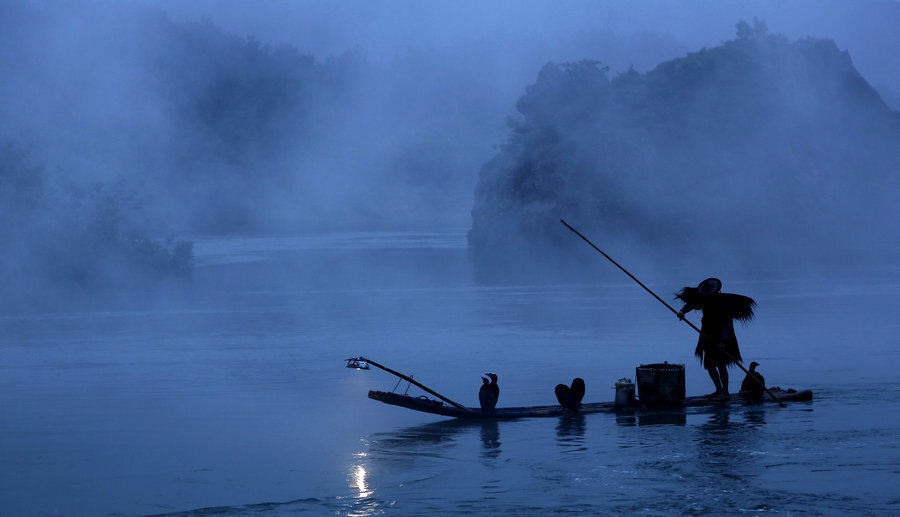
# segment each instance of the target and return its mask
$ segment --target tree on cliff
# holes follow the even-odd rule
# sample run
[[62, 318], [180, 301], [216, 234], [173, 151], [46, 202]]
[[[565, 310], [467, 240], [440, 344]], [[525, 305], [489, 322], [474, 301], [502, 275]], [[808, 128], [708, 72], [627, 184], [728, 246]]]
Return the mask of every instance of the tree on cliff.
[[[728, 263], [788, 260], [809, 246], [824, 246], [829, 257], [851, 255], [862, 240], [889, 253], [880, 237], [848, 229], [875, 219], [896, 216], [896, 188], [900, 171], [900, 115], [890, 110], [833, 41], [808, 38], [792, 42], [779, 35], [768, 35], [764, 22], [737, 23], [738, 38], [662, 64], [643, 75], [631, 69], [610, 80], [594, 61], [563, 65], [546, 64], [518, 103], [521, 118], [513, 122], [508, 140], [495, 157], [483, 166], [476, 190], [469, 244], [477, 265], [485, 272], [509, 259], [511, 250], [519, 251], [519, 264], [532, 258], [539, 269], [543, 259], [562, 260], [575, 243], [558, 227], [561, 216], [625, 247], [642, 246], [662, 262], [703, 257]], [[852, 235], [853, 239], [836, 239], [835, 235]]]

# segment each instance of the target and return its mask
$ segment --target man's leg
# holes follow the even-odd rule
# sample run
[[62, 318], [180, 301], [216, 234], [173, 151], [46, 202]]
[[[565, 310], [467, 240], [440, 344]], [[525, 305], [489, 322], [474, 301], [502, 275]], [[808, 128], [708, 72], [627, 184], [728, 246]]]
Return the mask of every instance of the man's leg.
[[721, 383], [722, 393], [728, 394], [729, 390], [729, 375], [727, 369], [728, 368], [724, 365], [717, 366]]
[[711, 379], [715, 386], [716, 390], [714, 393], [707, 395], [707, 397], [713, 397], [717, 396], [722, 393], [722, 386], [719, 374], [716, 367], [712, 367], [707, 369], [707, 371]]

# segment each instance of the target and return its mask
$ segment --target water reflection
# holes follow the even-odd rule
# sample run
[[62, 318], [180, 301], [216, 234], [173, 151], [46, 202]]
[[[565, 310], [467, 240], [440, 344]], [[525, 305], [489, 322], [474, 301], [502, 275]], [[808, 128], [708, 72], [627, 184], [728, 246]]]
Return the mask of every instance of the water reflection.
[[369, 449], [371, 455], [381, 457], [389, 457], [392, 462], [412, 461], [425, 456], [436, 458], [451, 458], [450, 450], [463, 442], [457, 441], [460, 436], [476, 431], [481, 443], [481, 458], [496, 458], [502, 453], [500, 434], [500, 423], [495, 420], [467, 420], [457, 419], [436, 422], [397, 430], [387, 433], [378, 433], [371, 437]]
[[637, 421], [636, 410], [631, 408], [624, 408], [622, 409], [616, 409], [615, 413], [616, 419], [616, 424], [620, 426], [633, 426], [637, 425]]
[[358, 491], [358, 497], [363, 498], [368, 497], [372, 492], [368, 488], [366, 484], [366, 471], [364, 465], [358, 465], [353, 475], [354, 483], [355, 487]]
[[364, 441], [366, 452], [357, 454], [348, 469], [348, 482], [351, 493], [342, 511], [341, 515], [366, 516], [381, 514], [397, 503], [395, 499], [398, 489], [418, 483], [449, 470], [457, 472], [477, 462], [493, 471], [502, 467], [504, 462], [498, 461], [502, 453], [500, 430], [501, 423], [495, 420], [446, 420], [418, 426], [396, 429], [372, 435]]
[[471, 423], [458, 420], [443, 420], [437, 422], [411, 427], [402, 428], [371, 435], [369, 442], [370, 451], [375, 452], [391, 450], [398, 451], [411, 448], [419, 450], [424, 446], [436, 450], [455, 445], [454, 438], [458, 433], [471, 427]]
[[[749, 408], [743, 411], [725, 407], [713, 409], [706, 422], [699, 426], [698, 439], [696, 440], [699, 466], [706, 472], [719, 474], [734, 479], [744, 479], [758, 475], [759, 464], [753, 459], [761, 449], [765, 449], [761, 443], [761, 427], [765, 422], [765, 410], [760, 407]], [[736, 416], [744, 416], [737, 420]]]
[[369, 487], [368, 479], [369, 475], [367, 468], [368, 455], [365, 453], [358, 453], [355, 458], [354, 462], [351, 466], [348, 476], [349, 486], [353, 494], [350, 501], [345, 510], [345, 514], [349, 517], [366, 517], [378, 514], [383, 513], [382, 506], [373, 496], [375, 491]]
[[687, 422], [687, 411], [683, 408], [672, 408], [670, 409], [620, 409], [616, 411], [616, 424], [622, 426], [645, 426], [666, 425], [685, 426]]
[[656, 410], [638, 413], [638, 425], [643, 426], [666, 425], [685, 426], [687, 422], [687, 412], [682, 408], [672, 408], [674, 409]]
[[765, 418], [765, 409], [760, 406], [758, 407], [753, 407], [745, 411], [745, 420], [748, 424], [757, 425], [761, 425], [766, 423]]
[[482, 443], [482, 458], [497, 458], [501, 451], [500, 447], [501, 445], [499, 431], [499, 423], [495, 420], [486, 420], [481, 423], [481, 430], [480, 435]]
[[584, 436], [585, 438], [586, 422], [585, 415], [578, 413], [560, 415], [556, 429], [558, 445], [575, 450], [586, 450]]

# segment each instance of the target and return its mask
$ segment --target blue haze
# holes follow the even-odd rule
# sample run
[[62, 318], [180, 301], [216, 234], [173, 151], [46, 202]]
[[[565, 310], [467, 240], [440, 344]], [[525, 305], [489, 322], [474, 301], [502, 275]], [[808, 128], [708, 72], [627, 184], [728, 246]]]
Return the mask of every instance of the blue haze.
[[[708, 393], [710, 383], [692, 355], [696, 335], [585, 245], [584, 258], [597, 260], [591, 279], [489, 286], [476, 283], [465, 245], [478, 169], [506, 137], [505, 119], [544, 63], [596, 58], [616, 72], [641, 70], [732, 37], [737, 19], [763, 18], [773, 33], [833, 38], [892, 108], [900, 108], [900, 59], [895, 2], [569, 2], [446, 2], [34, 1], [0, 1], [0, 151], [29, 157], [22, 178], [0, 161], [0, 235], [7, 243], [0, 264], [0, 511], [3, 516], [187, 515], [738, 514], [886, 515], [900, 513], [900, 384], [897, 380], [900, 270], [894, 262], [812, 267], [802, 256], [790, 267], [733, 270], [727, 261], [683, 264], [663, 274], [631, 250], [607, 249], [664, 298], [715, 273], [727, 289], [758, 300], [758, 319], [737, 331], [745, 358], [757, 361], [770, 384], [815, 390], [813, 403], [693, 410], [654, 418], [612, 414], [467, 425], [367, 400], [369, 389], [391, 390], [397, 381], [383, 372], [346, 370], [342, 359], [365, 354], [467, 405], [476, 405], [479, 376], [490, 370], [500, 374], [501, 406], [553, 403], [553, 385], [580, 376], [587, 380], [587, 401], [612, 400], [612, 384], [642, 363], [665, 361], [686, 364], [688, 394]], [[209, 42], [292, 46], [297, 53], [280, 54], [320, 71], [351, 70], [362, 74], [306, 113], [319, 133], [304, 134], [294, 118], [264, 117], [274, 141], [252, 131], [211, 139], [208, 126], [183, 126], [181, 116], [196, 113], [163, 103], [164, 85], [205, 84], [199, 67], [208, 55], [180, 54], [183, 73], [168, 79], [145, 75], [134, 52], [159, 49], [143, 23]], [[160, 242], [171, 236], [193, 242], [192, 279], [158, 286], [136, 281], [116, 292], [76, 282], [65, 289], [28, 282], [25, 273], [73, 235], [93, 194], [116, 189], [132, 191], [137, 202], [117, 205], [122, 224]], [[888, 220], [857, 229], [895, 239], [898, 223]], [[238, 182], [242, 176], [275, 172], [283, 182]], [[50, 17], [6, 16], [36, 9]], [[367, 90], [372, 77], [397, 79]], [[17, 203], [42, 203], [17, 212]], [[119, 269], [99, 259], [97, 269]]]

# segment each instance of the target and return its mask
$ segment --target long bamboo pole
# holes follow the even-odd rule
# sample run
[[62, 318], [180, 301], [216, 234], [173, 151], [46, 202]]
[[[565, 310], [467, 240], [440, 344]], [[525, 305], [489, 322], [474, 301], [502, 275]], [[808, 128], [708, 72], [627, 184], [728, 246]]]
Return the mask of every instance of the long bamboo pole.
[[[598, 247], [586, 237], [562, 219], [560, 219], [561, 223], [581, 238], [626, 274], [672, 312], [678, 316], [678, 312], [674, 308], [662, 299], [627, 270]], [[755, 376], [750, 375], [771, 397], [783, 407], [787, 406], [780, 400]], [[723, 350], [724, 353], [742, 370], [749, 375], [748, 370], [729, 353]], [[683, 317], [679, 318], [700, 334], [703, 334], [701, 330], [688, 320]]]
[[434, 391], [422, 384], [416, 381], [410, 377], [384, 366], [370, 359], [359, 357], [359, 359], [390, 373], [418, 387], [431, 394], [460, 409], [467, 409], [466, 407]]

